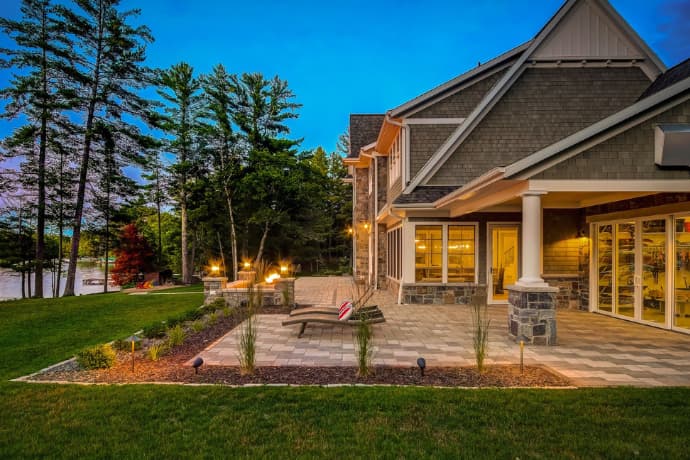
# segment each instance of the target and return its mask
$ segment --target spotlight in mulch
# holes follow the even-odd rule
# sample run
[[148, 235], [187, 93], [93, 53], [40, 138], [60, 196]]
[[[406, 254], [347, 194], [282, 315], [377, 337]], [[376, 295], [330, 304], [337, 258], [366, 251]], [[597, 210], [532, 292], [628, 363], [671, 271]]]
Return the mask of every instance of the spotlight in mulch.
[[195, 374], [198, 374], [198, 370], [200, 366], [204, 363], [203, 359], [200, 357], [198, 357], [193, 361], [192, 366], [193, 366], [195, 370]]
[[417, 365], [419, 366], [420, 370], [421, 376], [424, 377], [424, 373], [426, 365], [426, 362], [424, 358], [422, 357], [421, 357], [417, 359]]

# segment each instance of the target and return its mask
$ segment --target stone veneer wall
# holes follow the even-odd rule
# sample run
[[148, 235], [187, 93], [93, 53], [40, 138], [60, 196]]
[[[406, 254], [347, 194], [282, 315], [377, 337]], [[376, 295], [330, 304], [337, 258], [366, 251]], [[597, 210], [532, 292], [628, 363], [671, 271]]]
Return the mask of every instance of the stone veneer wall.
[[444, 304], [452, 304], [469, 305], [471, 301], [471, 296], [475, 295], [482, 292], [486, 294], [486, 286], [482, 284], [442, 285], [431, 285], [409, 284], [403, 286], [402, 303], [407, 304], [431, 304], [435, 305]]
[[385, 289], [387, 285], [388, 279], [386, 274], [387, 272], [387, 233], [385, 224], [377, 224], [378, 233], [377, 274], [378, 289]]
[[355, 185], [354, 189], [355, 197], [355, 204], [353, 208], [353, 216], [354, 242], [356, 255], [353, 267], [356, 279], [368, 279], [369, 263], [368, 251], [369, 249], [369, 235], [362, 223], [370, 221], [369, 210], [368, 177], [369, 168], [355, 168], [354, 173], [354, 177]]
[[555, 296], [555, 304], [556, 308], [569, 309], [582, 309], [582, 303], [581, 295], [582, 291], [582, 276], [578, 274], [545, 274], [541, 276], [550, 286], [559, 289]]

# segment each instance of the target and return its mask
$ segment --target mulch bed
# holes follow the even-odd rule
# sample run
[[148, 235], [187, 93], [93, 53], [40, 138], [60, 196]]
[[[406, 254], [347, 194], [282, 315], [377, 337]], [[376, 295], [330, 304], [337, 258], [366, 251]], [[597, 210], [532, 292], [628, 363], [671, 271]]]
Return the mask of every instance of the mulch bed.
[[[31, 377], [35, 381], [58, 381], [92, 383], [176, 382], [181, 383], [207, 383], [233, 385], [258, 384], [324, 385], [333, 384], [375, 384], [466, 387], [554, 387], [571, 385], [567, 379], [542, 366], [525, 366], [522, 373], [518, 365], [488, 365], [483, 373], [479, 374], [474, 367], [428, 367], [423, 377], [418, 368], [376, 366], [373, 375], [359, 378], [355, 367], [304, 367], [298, 366], [258, 367], [252, 375], [241, 375], [238, 367], [228, 366], [202, 366], [198, 374], [186, 363], [241, 322], [237, 315], [223, 316], [220, 312], [216, 323], [197, 333], [189, 332], [183, 344], [175, 348], [155, 362], [147, 358], [143, 352], [135, 352], [135, 370], [131, 371], [131, 353], [118, 352], [116, 365], [109, 369], [95, 370], [83, 370], [73, 361]], [[261, 314], [286, 314], [289, 310], [284, 307], [263, 307]]]

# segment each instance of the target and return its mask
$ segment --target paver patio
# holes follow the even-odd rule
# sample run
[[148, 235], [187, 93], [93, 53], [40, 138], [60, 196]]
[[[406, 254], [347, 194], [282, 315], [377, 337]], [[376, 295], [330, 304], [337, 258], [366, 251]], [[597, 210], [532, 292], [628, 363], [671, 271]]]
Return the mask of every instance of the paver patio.
[[[626, 385], [643, 386], [690, 385], [690, 336], [645, 326], [587, 312], [558, 310], [558, 346], [525, 346], [525, 364], [543, 364], [566, 376], [579, 386]], [[378, 292], [373, 299], [384, 311], [386, 323], [373, 325], [375, 345], [374, 364], [396, 366], [414, 366], [418, 356], [424, 356], [429, 367], [470, 365], [474, 363], [472, 342], [470, 309], [466, 306], [450, 305], [397, 305], [388, 293]], [[354, 328], [325, 325], [308, 325], [302, 338], [297, 337], [299, 325], [287, 327], [280, 325], [286, 315], [259, 315], [256, 360], [258, 366], [355, 366]], [[353, 296], [351, 280], [345, 277], [299, 278], [296, 285], [296, 302], [331, 305], [342, 299]], [[488, 364], [519, 363], [519, 346], [510, 340], [507, 333], [507, 307], [493, 305], [489, 310], [491, 321]], [[237, 365], [237, 328], [200, 353], [207, 365]]]

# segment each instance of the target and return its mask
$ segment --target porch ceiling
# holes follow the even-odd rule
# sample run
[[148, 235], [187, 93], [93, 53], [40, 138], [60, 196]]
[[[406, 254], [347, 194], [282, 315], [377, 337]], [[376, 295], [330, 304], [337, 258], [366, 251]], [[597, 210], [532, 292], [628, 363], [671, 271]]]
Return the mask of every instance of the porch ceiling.
[[521, 195], [527, 192], [542, 192], [542, 207], [547, 208], [569, 208], [574, 209], [592, 206], [665, 192], [684, 192], [690, 189], [690, 180], [667, 180], [663, 181], [643, 180], [590, 180], [586, 181], [574, 180], [510, 180], [497, 178], [497, 180], [488, 181], [472, 187], [467, 187], [439, 200], [435, 204], [435, 209], [447, 212], [449, 217], [455, 217], [478, 211], [489, 212], [520, 212], [522, 203]]

